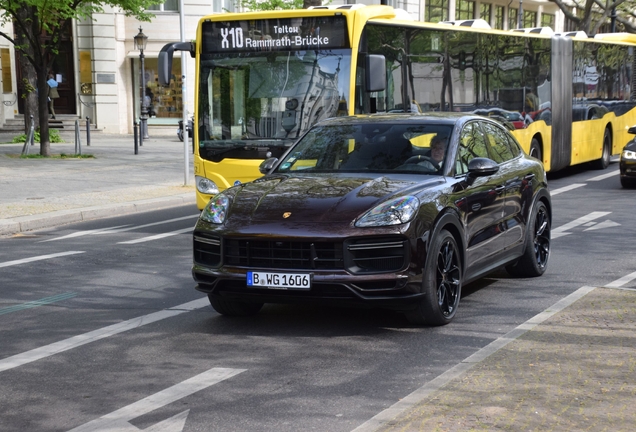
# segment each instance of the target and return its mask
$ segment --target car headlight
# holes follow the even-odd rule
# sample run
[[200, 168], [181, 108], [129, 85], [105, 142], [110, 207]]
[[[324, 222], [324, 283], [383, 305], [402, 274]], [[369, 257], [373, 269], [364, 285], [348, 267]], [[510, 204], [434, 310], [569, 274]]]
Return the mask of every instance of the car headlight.
[[368, 227], [387, 226], [403, 224], [411, 221], [416, 214], [419, 207], [419, 200], [413, 196], [405, 196], [385, 202], [377, 206], [366, 213], [354, 223], [356, 227]]
[[195, 176], [195, 181], [197, 190], [201, 193], [212, 195], [218, 194], [219, 190], [218, 186], [212, 181], [204, 177], [199, 176]]
[[627, 150], [623, 150], [621, 157], [623, 159], [632, 159], [630, 160], [636, 159], [636, 152], [634, 151]]
[[226, 219], [230, 204], [230, 199], [225, 195], [221, 194], [213, 197], [206, 206], [201, 213], [200, 218], [201, 219], [207, 222], [217, 224], [222, 224]]

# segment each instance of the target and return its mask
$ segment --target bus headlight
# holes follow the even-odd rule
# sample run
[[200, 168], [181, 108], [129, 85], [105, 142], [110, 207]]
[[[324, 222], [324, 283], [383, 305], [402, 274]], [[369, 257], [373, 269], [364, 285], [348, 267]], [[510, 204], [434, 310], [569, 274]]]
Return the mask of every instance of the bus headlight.
[[219, 190], [218, 186], [212, 181], [204, 177], [195, 176], [195, 182], [197, 190], [201, 193], [212, 195], [218, 194]]
[[636, 159], [636, 152], [634, 151], [627, 150], [623, 150], [621, 157], [623, 159], [627, 159], [632, 160]]

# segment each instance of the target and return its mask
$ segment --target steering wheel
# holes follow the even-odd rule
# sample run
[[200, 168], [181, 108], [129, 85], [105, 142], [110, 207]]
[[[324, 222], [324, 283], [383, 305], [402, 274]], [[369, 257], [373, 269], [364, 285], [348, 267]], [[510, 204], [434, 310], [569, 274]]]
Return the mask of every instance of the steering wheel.
[[417, 164], [420, 162], [425, 161], [430, 163], [435, 169], [435, 170], [439, 170], [440, 168], [439, 164], [433, 159], [431, 157], [422, 155], [418, 155], [408, 158], [404, 163], [404, 165], [411, 164]]

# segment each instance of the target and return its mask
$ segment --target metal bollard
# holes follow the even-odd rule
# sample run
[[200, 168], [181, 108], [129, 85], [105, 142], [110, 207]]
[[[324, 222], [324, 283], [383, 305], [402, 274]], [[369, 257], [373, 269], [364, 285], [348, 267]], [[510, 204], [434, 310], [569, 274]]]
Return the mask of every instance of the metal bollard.
[[75, 155], [81, 155], [81, 142], [79, 126], [79, 120], [75, 120]]
[[22, 150], [21, 155], [24, 156], [28, 155], [29, 151], [29, 145], [34, 145], [34, 128], [35, 130], [33, 115], [30, 116], [31, 122], [29, 132], [25, 141], [25, 143]]
[[144, 136], [143, 129], [143, 122], [140, 122], [139, 125], [139, 145], [140, 147], [143, 146], [143, 134]]
[[86, 126], [87, 142], [86, 146], [90, 146], [90, 120], [88, 116], [86, 118]]
[[135, 120], [134, 122], [134, 154], [137, 155], [138, 153], [138, 124]]

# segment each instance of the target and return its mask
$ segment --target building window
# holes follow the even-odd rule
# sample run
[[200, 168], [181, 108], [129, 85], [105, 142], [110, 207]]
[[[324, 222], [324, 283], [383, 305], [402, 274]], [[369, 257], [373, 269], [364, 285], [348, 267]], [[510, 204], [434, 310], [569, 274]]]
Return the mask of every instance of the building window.
[[504, 6], [496, 6], [495, 13], [495, 17], [494, 28], [502, 30], [504, 29]]
[[232, 0], [213, 0], [212, 4], [214, 13], [232, 12], [236, 12], [235, 2]]
[[518, 9], [509, 8], [508, 11], [508, 28], [511, 29], [517, 29], [518, 27]]
[[483, 3], [481, 4], [480, 5], [480, 18], [484, 20], [490, 24], [491, 22], [491, 17], [492, 5], [487, 3]]
[[532, 28], [537, 26], [537, 12], [533, 11], [524, 11], [523, 14], [523, 27], [526, 28]]
[[432, 0], [426, 2], [425, 17], [425, 21], [430, 22], [437, 22], [444, 21], [448, 20], [448, 0]]
[[165, 12], [178, 12], [179, 10], [179, 0], [166, 0], [164, 3], [160, 4], [152, 5], [147, 7], [147, 10], [151, 10]]
[[13, 93], [12, 80], [11, 57], [9, 48], [0, 48], [0, 62], [2, 69], [2, 77], [3, 93]]
[[474, 1], [466, 0], [458, 0], [456, 8], [456, 20], [474, 19], [475, 3]]
[[555, 20], [555, 15], [553, 14], [549, 14], [543, 13], [541, 16], [541, 26], [544, 27], [550, 27], [554, 30]]

